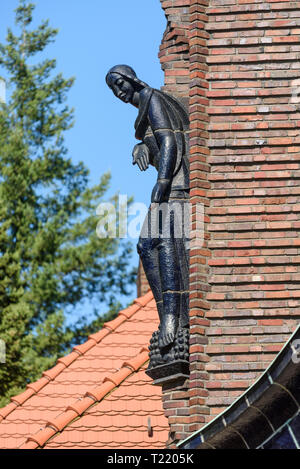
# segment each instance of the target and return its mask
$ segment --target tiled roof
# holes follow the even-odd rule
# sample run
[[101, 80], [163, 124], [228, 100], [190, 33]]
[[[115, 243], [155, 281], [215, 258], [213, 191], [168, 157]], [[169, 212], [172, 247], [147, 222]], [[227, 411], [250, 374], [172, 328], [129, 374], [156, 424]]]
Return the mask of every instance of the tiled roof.
[[158, 318], [153, 294], [149, 292], [142, 297], [135, 300], [134, 304], [119, 313], [116, 319], [105, 324], [99, 332], [90, 336], [86, 342], [73, 348], [71, 354], [59, 359], [55, 367], [43, 373], [42, 379], [28, 385], [26, 391], [12, 398], [10, 404], [0, 410], [0, 448], [164, 448], [168, 435], [168, 423], [162, 408], [161, 388], [152, 385], [150, 378], [145, 373], [148, 360], [148, 352], [147, 347], [152, 333], [158, 325]]

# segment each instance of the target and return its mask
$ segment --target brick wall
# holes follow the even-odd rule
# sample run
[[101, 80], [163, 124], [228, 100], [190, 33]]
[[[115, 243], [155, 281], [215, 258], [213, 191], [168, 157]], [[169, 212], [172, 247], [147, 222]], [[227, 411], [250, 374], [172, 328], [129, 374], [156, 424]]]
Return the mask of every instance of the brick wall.
[[[297, 103], [293, 102], [294, 81], [300, 74], [300, 2], [233, 0], [167, 0], [161, 2], [168, 21], [160, 52], [160, 58], [165, 74], [165, 90], [180, 97], [189, 106], [190, 120], [191, 203], [192, 209], [190, 269], [190, 315], [191, 321], [190, 360], [191, 374], [189, 383], [174, 383], [174, 389], [164, 389], [164, 403], [171, 428], [170, 441], [181, 439], [202, 426], [230, 404], [258, 377], [281, 348], [299, 321], [300, 309], [300, 263], [298, 231], [300, 224], [300, 144], [299, 133], [300, 115]], [[196, 214], [204, 208], [204, 242], [199, 246], [199, 230], [196, 231]]]
[[[209, 276], [208, 261], [211, 255], [208, 246], [210, 235], [208, 231], [208, 220], [207, 211], [209, 206], [208, 191], [210, 187], [209, 175], [210, 171], [208, 159], [209, 154], [208, 139], [208, 115], [207, 111], [209, 103], [206, 95], [208, 86], [207, 75], [208, 70], [207, 59], [208, 52], [207, 43], [209, 36], [205, 29], [208, 19], [206, 12], [208, 0], [190, 0], [190, 64], [189, 68], [190, 76], [189, 108], [190, 120], [190, 186], [191, 222], [190, 234], [191, 238], [190, 259], [190, 372], [189, 395], [189, 424], [185, 430], [189, 433], [196, 430], [205, 423], [209, 410], [206, 403], [208, 395], [206, 384], [208, 377], [206, 368], [209, 358], [206, 353], [207, 334], [210, 324], [207, 314], [210, 306], [206, 298], [209, 288]], [[197, 217], [203, 216], [202, 225], [196, 223]]]
[[208, 85], [206, 78], [207, 68], [206, 60], [207, 52], [206, 42], [209, 34], [203, 30], [206, 19], [205, 11], [208, 1], [190, 0], [169, 0], [161, 2], [167, 18], [167, 26], [162, 42], [159, 55], [165, 75], [165, 82], [164, 91], [176, 95], [189, 109], [190, 121], [191, 207], [191, 216], [190, 285], [190, 324], [191, 342], [190, 355], [190, 379], [186, 381], [177, 381], [163, 388], [163, 401], [166, 415], [169, 419], [170, 427], [170, 438], [168, 444], [185, 438], [190, 432], [195, 430], [205, 422], [205, 416], [210, 412], [204, 403], [207, 393], [204, 382], [209, 378], [205, 369], [208, 359], [204, 347], [207, 343], [207, 337], [206, 332], [209, 322], [205, 317], [209, 304], [205, 300], [205, 296], [209, 288], [208, 281], [208, 261], [210, 254], [207, 248], [208, 236], [206, 215], [204, 225], [201, 225], [201, 232], [204, 228], [204, 243], [198, 241], [199, 235], [196, 231], [196, 216], [203, 214], [203, 207], [208, 207], [207, 191], [211, 185], [208, 180], [209, 166], [207, 162], [208, 151], [208, 134], [207, 129], [208, 121], [206, 92]]
[[159, 54], [158, 54], [165, 77], [165, 84], [163, 90], [175, 95], [184, 102], [188, 108], [189, 88], [189, 8], [190, 0], [160, 0], [166, 17], [167, 23], [165, 32], [162, 39]]
[[208, 98], [210, 163], [211, 167], [209, 199], [210, 233], [209, 247], [211, 252], [209, 281], [212, 288], [206, 299], [211, 303], [207, 316], [210, 320], [209, 341], [206, 351], [210, 358], [207, 368], [210, 376], [207, 386], [209, 393], [207, 403], [211, 409], [211, 418], [225, 408], [257, 378], [275, 356], [299, 321], [300, 275], [298, 229], [300, 225], [299, 119], [300, 115], [296, 105], [291, 103], [292, 82], [300, 73], [300, 47], [299, 43], [300, 23], [300, 2], [292, 2], [235, 0], [211, 0], [207, 13], [209, 19], [205, 29], [209, 33], [208, 48]]
[[[189, 43], [190, 27], [190, 0], [160, 0], [165, 13], [167, 22], [160, 49], [159, 56], [165, 77], [165, 85], [161, 88], [166, 92], [172, 94], [181, 100], [188, 110], [189, 108], [190, 80], [190, 47]], [[180, 440], [187, 435], [190, 422], [189, 399], [189, 380], [179, 379], [169, 384], [163, 385], [162, 389], [163, 397], [163, 406], [170, 425], [170, 432], [167, 446], [173, 447], [175, 442]]]
[[137, 287], [137, 297], [139, 297], [145, 295], [149, 290], [150, 289], [149, 284], [144, 271], [141, 261], [139, 260], [138, 270], [137, 275], [137, 283], [136, 281]]

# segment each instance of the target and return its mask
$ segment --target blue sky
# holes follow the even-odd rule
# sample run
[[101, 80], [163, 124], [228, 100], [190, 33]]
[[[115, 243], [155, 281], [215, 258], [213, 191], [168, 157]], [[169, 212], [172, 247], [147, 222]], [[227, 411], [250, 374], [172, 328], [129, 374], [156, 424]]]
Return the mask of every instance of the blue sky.
[[[159, 0], [116, 0], [109, 2], [97, 0], [35, 0], [36, 9], [34, 15], [35, 25], [48, 18], [52, 27], [60, 29], [55, 43], [48, 46], [45, 52], [48, 58], [57, 58], [57, 72], [62, 72], [65, 77], [76, 76], [75, 84], [69, 94], [68, 104], [75, 109], [75, 127], [66, 133], [66, 145], [69, 150], [69, 155], [75, 162], [83, 161], [90, 171], [91, 184], [98, 183], [100, 175], [109, 170], [113, 176], [109, 196], [117, 191], [134, 197], [135, 201], [149, 204], [151, 191], [156, 179], [155, 169], [151, 168], [141, 173], [137, 167], [132, 165], [132, 149], [136, 141], [134, 135], [134, 123], [137, 113], [137, 109], [120, 101], [114, 96], [105, 83], [105, 76], [110, 67], [117, 64], [127, 64], [132, 66], [139, 77], [153, 87], [160, 88], [163, 84], [163, 76], [158, 57], [159, 46], [166, 26], [166, 20]], [[18, 4], [18, 0], [1, 1], [0, 42], [4, 42], [8, 26], [14, 27], [14, 10]], [[134, 253], [133, 264], [137, 266], [138, 256]]]

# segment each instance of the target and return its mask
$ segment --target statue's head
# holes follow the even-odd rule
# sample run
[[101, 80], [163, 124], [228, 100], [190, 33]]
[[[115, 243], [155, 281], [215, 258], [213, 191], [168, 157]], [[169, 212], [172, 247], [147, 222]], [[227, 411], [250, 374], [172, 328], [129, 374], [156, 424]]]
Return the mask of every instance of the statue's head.
[[135, 71], [131, 67], [127, 65], [116, 65], [109, 70], [106, 76], [106, 81], [107, 85], [111, 88], [114, 94], [125, 103], [134, 103], [137, 94], [144, 88], [148, 85], [137, 78]]

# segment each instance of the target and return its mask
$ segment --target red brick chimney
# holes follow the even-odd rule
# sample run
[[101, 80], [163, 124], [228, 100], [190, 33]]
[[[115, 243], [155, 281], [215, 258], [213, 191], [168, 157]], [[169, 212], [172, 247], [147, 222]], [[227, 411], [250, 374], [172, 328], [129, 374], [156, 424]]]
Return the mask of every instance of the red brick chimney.
[[204, 243], [190, 250], [190, 380], [163, 387], [163, 399], [170, 426], [170, 446], [207, 423], [242, 394], [265, 369], [287, 340], [299, 321], [300, 313], [300, 265], [298, 232], [300, 225], [300, 145], [299, 130], [300, 112], [292, 98], [295, 94], [295, 79], [299, 78], [300, 3], [272, 0], [263, 2], [250, 0], [160, 0], [168, 20], [159, 55], [165, 75], [164, 90], [182, 99], [189, 106], [192, 222], [191, 229], [192, 245], [199, 235], [195, 221], [198, 208], [204, 209], [203, 229]]
[[150, 288], [144, 271], [141, 261], [139, 261], [137, 276], [137, 297], [143, 296], [144, 295], [148, 292]]

